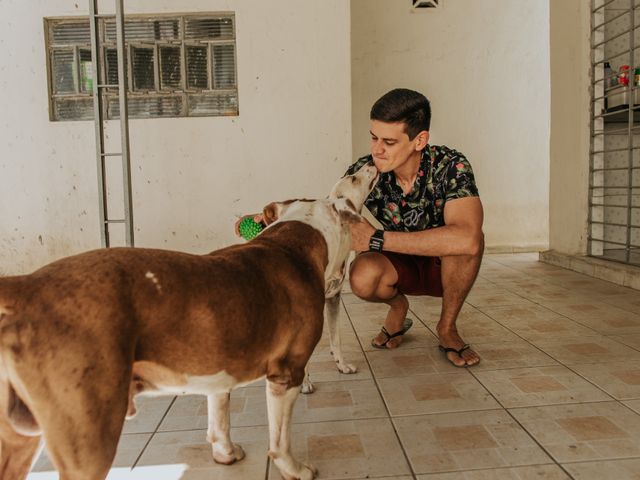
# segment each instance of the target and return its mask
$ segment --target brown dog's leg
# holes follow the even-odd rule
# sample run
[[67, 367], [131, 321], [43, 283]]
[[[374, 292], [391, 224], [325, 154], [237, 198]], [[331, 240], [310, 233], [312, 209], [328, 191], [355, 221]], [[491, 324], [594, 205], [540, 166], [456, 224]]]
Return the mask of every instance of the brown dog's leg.
[[65, 392], [64, 399], [62, 395], [54, 395], [50, 399], [50, 408], [40, 410], [39, 420], [43, 430], [47, 449], [52, 462], [60, 473], [60, 480], [103, 480], [107, 476], [116, 453], [116, 449], [127, 409], [128, 399], [127, 394], [129, 383], [126, 377], [122, 379], [121, 385], [117, 385], [112, 382], [101, 382], [106, 379], [101, 376], [95, 381], [102, 391], [98, 392], [93, 387], [84, 388], [79, 385], [77, 392], [70, 393], [67, 385], [57, 385], [61, 392]]
[[11, 356], [8, 368], [11, 373], [10, 378], [17, 378], [16, 383], [12, 382], [18, 396], [23, 399], [28, 399], [28, 406], [42, 430], [49, 456], [60, 475], [60, 480], [104, 480], [114, 459], [128, 404], [128, 395], [131, 376], [131, 355], [111, 346], [106, 338], [101, 346], [98, 341], [56, 343], [54, 352], [43, 362], [40, 350], [23, 348], [21, 355]]
[[40, 436], [34, 436], [32, 437], [20, 435], [14, 432], [4, 416], [0, 421], [0, 479], [7, 480], [25, 480], [35, 457], [40, 450], [41, 440]]
[[288, 388], [283, 384], [267, 380], [267, 402], [270, 436], [269, 456], [273, 459], [281, 474], [285, 480], [312, 480], [317, 472], [314, 467], [298, 462], [291, 454], [290, 428], [292, 411], [300, 390], [299, 387]]
[[230, 413], [229, 409], [230, 397], [230, 392], [207, 395], [208, 407], [208, 424], [207, 439], [212, 445], [212, 452], [214, 460], [218, 463], [225, 464], [231, 464], [244, 458], [245, 454], [242, 448], [238, 445], [231, 442], [230, 433]]

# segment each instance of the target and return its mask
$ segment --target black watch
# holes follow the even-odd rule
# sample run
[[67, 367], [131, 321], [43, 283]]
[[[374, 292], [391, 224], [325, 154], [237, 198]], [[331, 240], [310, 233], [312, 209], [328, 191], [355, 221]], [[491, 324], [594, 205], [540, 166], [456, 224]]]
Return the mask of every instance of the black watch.
[[384, 230], [376, 230], [369, 240], [369, 251], [380, 252], [383, 250], [384, 240]]

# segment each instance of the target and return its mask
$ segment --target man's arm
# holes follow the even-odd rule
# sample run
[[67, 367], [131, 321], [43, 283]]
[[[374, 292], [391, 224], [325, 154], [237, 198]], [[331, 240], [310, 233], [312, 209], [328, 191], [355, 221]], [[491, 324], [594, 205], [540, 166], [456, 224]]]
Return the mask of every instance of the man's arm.
[[[418, 232], [396, 232], [384, 231], [384, 250], [393, 252], [416, 255], [429, 256], [476, 255], [482, 251], [484, 238], [482, 233], [483, 209], [479, 197], [466, 197], [445, 202], [444, 212], [445, 226]], [[352, 239], [352, 248], [357, 251], [367, 251], [369, 247], [369, 240], [375, 229], [367, 222], [351, 225]]]

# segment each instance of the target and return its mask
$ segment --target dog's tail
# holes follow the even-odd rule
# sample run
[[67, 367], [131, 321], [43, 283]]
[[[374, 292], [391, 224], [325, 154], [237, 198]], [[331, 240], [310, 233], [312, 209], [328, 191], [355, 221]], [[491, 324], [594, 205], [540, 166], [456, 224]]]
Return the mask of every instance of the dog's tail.
[[0, 277], [0, 387], [5, 391], [0, 394], [0, 407], [14, 430], [21, 435], [30, 436], [40, 435], [40, 428], [29, 408], [17, 393], [14, 383], [17, 378], [13, 366], [16, 359], [21, 353], [24, 341], [24, 335], [23, 320], [17, 311], [17, 306], [25, 292], [26, 280], [24, 276]]

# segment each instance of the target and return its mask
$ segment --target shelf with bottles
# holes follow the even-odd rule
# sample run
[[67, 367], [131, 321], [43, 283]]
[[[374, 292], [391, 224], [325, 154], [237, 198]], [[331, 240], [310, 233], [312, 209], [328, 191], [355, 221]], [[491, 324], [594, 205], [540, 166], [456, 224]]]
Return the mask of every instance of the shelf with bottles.
[[602, 117], [605, 123], [629, 123], [629, 106], [633, 104], [633, 122], [640, 124], [640, 68], [635, 68], [633, 78], [630, 74], [632, 70], [628, 65], [622, 65], [619, 69], [619, 73], [615, 74], [608, 62], [605, 62], [604, 80], [605, 90], [605, 108], [602, 113]]

